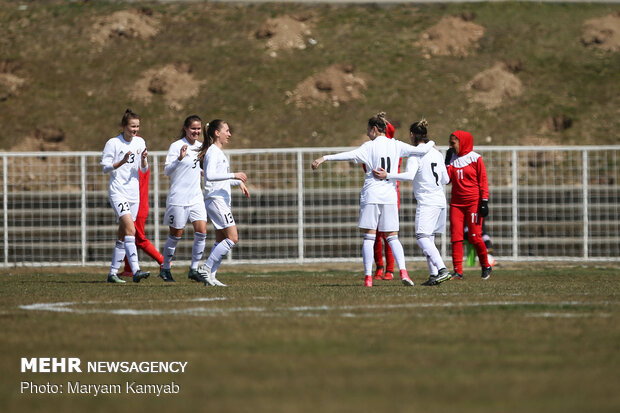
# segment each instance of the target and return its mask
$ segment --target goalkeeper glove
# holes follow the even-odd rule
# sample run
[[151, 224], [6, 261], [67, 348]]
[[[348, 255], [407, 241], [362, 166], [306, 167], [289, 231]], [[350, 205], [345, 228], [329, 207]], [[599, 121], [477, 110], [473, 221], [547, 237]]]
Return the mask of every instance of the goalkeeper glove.
[[454, 153], [454, 150], [451, 148], [449, 148], [446, 153], [445, 160], [445, 164], [446, 166], [450, 164], [451, 159]]
[[489, 212], [488, 201], [483, 199], [480, 204], [479, 209], [479, 216], [482, 217], [487, 217]]

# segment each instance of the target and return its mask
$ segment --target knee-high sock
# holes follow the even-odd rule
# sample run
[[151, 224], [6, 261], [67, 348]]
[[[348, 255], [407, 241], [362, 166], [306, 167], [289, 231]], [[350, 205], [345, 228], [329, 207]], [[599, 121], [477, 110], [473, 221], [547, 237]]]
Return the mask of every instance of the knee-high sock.
[[417, 236], [417, 242], [426, 257], [429, 264], [429, 269], [431, 270], [431, 274], [436, 275], [439, 269], [445, 268], [444, 262], [436, 246], [429, 235], [419, 234]]
[[367, 233], [363, 235], [362, 254], [365, 277], [372, 274], [372, 268], [374, 256], [374, 246], [376, 238], [376, 234]]
[[173, 260], [177, 244], [181, 238], [169, 235], [164, 247], [164, 258], [162, 266], [163, 269], [170, 269], [171, 261]]
[[387, 236], [387, 241], [392, 250], [393, 255], [396, 262], [400, 270], [406, 270], [406, 265], [404, 251], [402, 245], [399, 240], [398, 235], [393, 235], [388, 237]]
[[383, 267], [383, 245], [381, 236], [377, 236], [373, 247], [374, 251], [374, 257], [375, 265], [378, 267], [376, 268]]
[[123, 241], [117, 240], [114, 247], [112, 260], [110, 270], [110, 274], [116, 275], [120, 267], [124, 260], [125, 256], [125, 249]]
[[135, 236], [124, 236], [124, 244], [126, 256], [128, 259], [133, 274], [140, 270], [137, 248], [135, 242]]
[[202, 259], [205, 247], [206, 239], [206, 233], [194, 232], [194, 241], [192, 251], [192, 259], [191, 263], [190, 268], [195, 269], [197, 268], [199, 263]]
[[479, 260], [481, 267], [484, 268], [489, 267], [487, 252], [487, 248], [481, 236], [469, 236], [469, 240], [476, 250]]
[[463, 240], [459, 241], [452, 242], [452, 255], [454, 270], [458, 273], [463, 274]]
[[232, 248], [236, 244], [231, 240], [227, 238], [218, 244], [213, 248], [211, 253], [207, 260], [205, 265], [211, 270], [213, 269], [215, 265], [221, 263], [223, 258]]

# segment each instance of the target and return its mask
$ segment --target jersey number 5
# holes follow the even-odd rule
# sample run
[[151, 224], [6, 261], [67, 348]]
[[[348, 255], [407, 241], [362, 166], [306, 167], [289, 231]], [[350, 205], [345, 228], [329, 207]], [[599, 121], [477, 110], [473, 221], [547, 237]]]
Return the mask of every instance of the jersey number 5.
[[431, 169], [433, 176], [434, 176], [436, 181], [436, 185], [439, 186], [439, 177], [435, 170], [437, 163], [431, 163]]

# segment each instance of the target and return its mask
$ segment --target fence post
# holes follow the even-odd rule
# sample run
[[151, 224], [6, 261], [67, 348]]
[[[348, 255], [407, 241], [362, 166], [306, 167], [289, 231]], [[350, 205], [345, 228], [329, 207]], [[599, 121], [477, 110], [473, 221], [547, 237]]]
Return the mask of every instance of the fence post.
[[3, 228], [4, 250], [4, 261], [7, 266], [8, 264], [9, 249], [8, 244], [8, 167], [7, 163], [9, 158], [5, 155], [2, 159], [3, 171]]
[[303, 176], [303, 155], [301, 151], [297, 151], [297, 163], [298, 199], [298, 262], [303, 264], [304, 260], [304, 200], [303, 198], [304, 194], [303, 187], [304, 183]]
[[82, 154], [80, 163], [81, 173], [81, 247], [82, 263], [83, 267], [86, 263], [87, 247], [87, 231], [86, 224], [87, 218], [86, 189], [86, 156]]
[[583, 255], [586, 260], [589, 255], [588, 243], [589, 235], [589, 220], [588, 185], [588, 152], [585, 148], [582, 153], [582, 186], [583, 208]]
[[513, 258], [517, 259], [519, 255], [518, 246], [519, 239], [518, 234], [518, 163], [517, 165], [518, 160], [517, 151], [513, 149], [512, 152], [512, 232], [513, 254]]

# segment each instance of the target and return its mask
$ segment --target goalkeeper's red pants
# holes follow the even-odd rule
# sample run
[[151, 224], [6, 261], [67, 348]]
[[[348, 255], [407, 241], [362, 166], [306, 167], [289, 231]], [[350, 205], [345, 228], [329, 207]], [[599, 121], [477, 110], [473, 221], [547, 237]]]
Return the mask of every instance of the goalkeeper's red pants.
[[375, 240], [374, 249], [374, 257], [377, 268], [383, 267], [383, 242], [385, 242], [385, 258], [386, 264], [385, 271], [394, 273], [394, 264], [395, 260], [390, 246], [386, 239], [386, 234], [382, 232], [377, 232], [377, 236]]
[[[145, 226], [148, 213], [144, 217], [139, 214], [134, 223], [135, 227], [135, 233], [136, 247], [143, 250], [144, 252], [156, 261], [160, 266], [163, 262], [163, 256], [150, 241], [150, 240], [146, 238], [145, 230]], [[131, 268], [126, 258], [125, 259], [125, 272], [131, 272]]]
[[467, 225], [468, 231], [468, 240], [474, 247], [477, 253], [482, 269], [489, 266], [486, 246], [482, 237], [482, 226], [483, 218], [478, 217], [477, 204], [465, 207], [450, 205], [450, 221], [453, 265], [455, 272], [463, 274], [463, 241], [464, 237], [463, 233], [464, 226]]

